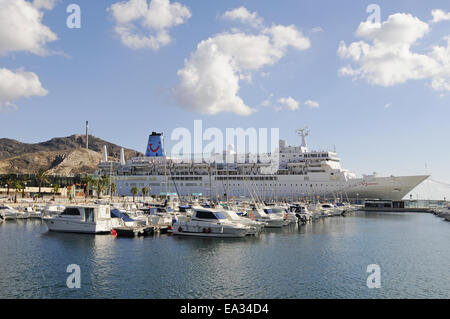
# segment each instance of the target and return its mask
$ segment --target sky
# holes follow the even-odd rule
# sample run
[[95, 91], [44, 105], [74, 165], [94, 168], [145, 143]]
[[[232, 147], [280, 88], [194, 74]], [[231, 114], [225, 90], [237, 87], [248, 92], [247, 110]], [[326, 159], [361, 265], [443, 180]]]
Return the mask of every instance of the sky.
[[[252, 0], [243, 1], [129, 0], [125, 1], [59, 0], [0, 0], [0, 136], [30, 143], [40, 142], [55, 137], [84, 133], [85, 120], [89, 120], [90, 134], [114, 143], [144, 152], [148, 136], [152, 131], [165, 132], [167, 149], [176, 142], [169, 139], [174, 128], [182, 127], [193, 130], [194, 120], [203, 120], [203, 128], [279, 128], [280, 136], [290, 144], [301, 144], [296, 128], [309, 127], [308, 142], [311, 149], [337, 150], [345, 167], [358, 175], [376, 173], [380, 175], [431, 174], [434, 181], [450, 183], [449, 157], [450, 116], [450, 3], [446, 0], [425, 1], [407, 0], [388, 1]], [[75, 3], [80, 10], [79, 19], [72, 7]]]

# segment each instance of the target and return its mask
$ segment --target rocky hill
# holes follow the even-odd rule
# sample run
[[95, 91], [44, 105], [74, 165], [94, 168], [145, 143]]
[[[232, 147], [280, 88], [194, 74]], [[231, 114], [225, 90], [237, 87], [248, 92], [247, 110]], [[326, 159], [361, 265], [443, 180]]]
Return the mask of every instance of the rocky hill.
[[[51, 174], [63, 176], [94, 172], [97, 168], [98, 163], [100, 162], [103, 145], [107, 145], [108, 154], [109, 158], [119, 159], [121, 147], [117, 145], [93, 136], [89, 135], [89, 150], [85, 150], [85, 136], [81, 135], [73, 135], [68, 137], [54, 138], [45, 142], [33, 144], [29, 144], [10, 139], [0, 139], [0, 174], [14, 173], [19, 174], [30, 174], [35, 173], [40, 167], [50, 170]], [[142, 153], [128, 149], [124, 149], [126, 158], [134, 157], [143, 155]]]

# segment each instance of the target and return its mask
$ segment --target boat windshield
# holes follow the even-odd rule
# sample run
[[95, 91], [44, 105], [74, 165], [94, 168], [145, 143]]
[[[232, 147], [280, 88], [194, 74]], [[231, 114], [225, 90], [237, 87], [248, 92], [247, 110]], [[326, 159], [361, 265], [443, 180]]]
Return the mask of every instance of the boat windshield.
[[219, 212], [215, 212], [214, 215], [215, 215], [217, 219], [226, 219], [225, 215], [223, 215], [223, 214]]
[[272, 209], [264, 209], [264, 212], [268, 214], [272, 214], [273, 213]]
[[127, 213], [123, 213], [121, 212], [117, 209], [114, 209], [110, 211], [110, 213], [112, 218], [120, 218], [124, 220], [126, 222], [130, 222], [134, 221], [133, 219], [129, 217]]
[[283, 211], [283, 209], [281, 208], [273, 208], [271, 209], [273, 213], [282, 213]]

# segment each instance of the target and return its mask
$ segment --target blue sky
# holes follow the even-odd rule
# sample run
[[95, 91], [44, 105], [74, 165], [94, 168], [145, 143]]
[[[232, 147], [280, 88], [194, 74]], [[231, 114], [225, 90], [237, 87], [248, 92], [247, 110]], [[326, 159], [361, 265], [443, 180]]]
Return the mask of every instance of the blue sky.
[[[371, 2], [380, 5], [382, 22], [397, 13], [410, 14], [429, 25], [429, 31], [411, 46], [412, 52], [426, 54], [435, 45], [446, 47], [444, 37], [450, 35], [450, 20], [431, 23], [433, 9], [441, 9], [446, 13], [450, 11], [450, 3], [446, 1], [282, 1], [176, 1], [188, 9], [191, 16], [182, 23], [167, 29], [172, 41], [156, 50], [149, 48], [133, 49], [124, 44], [114, 29], [117, 22], [111, 11], [106, 10], [118, 1], [61, 1], [56, 2], [51, 10], [40, 9], [43, 14], [42, 24], [49, 27], [59, 39], [45, 44], [48, 54], [36, 54], [27, 50], [10, 50], [0, 56], [0, 68], [16, 71], [21, 68], [37, 75], [42, 86], [48, 93], [44, 96], [32, 96], [11, 101], [17, 109], [0, 112], [1, 136], [31, 143], [84, 132], [84, 121], [89, 120], [91, 134], [117, 144], [144, 152], [148, 134], [152, 131], [159, 131], [169, 135], [175, 127], [193, 128], [194, 119], [203, 119], [203, 127], [217, 127], [223, 129], [230, 127], [280, 127], [280, 136], [292, 144], [300, 143], [294, 129], [307, 126], [311, 129], [309, 144], [311, 148], [326, 149], [336, 148], [341, 157], [343, 166], [358, 174], [377, 172], [383, 175], [394, 175], [432, 173], [434, 179], [450, 181], [450, 173], [448, 164], [450, 129], [448, 123], [450, 116], [450, 92], [431, 88], [432, 76], [387, 85], [371, 82], [363, 77], [355, 78], [338, 74], [340, 69], [348, 64], [359, 65], [337, 54], [342, 40], [346, 45], [363, 40], [371, 45], [371, 40], [357, 36], [356, 31], [369, 15], [365, 10]], [[282, 57], [251, 72], [252, 81], [239, 80], [239, 96], [246, 105], [257, 111], [249, 115], [241, 115], [231, 112], [204, 114], [187, 109], [172, 93], [181, 80], [177, 74], [196, 51], [199, 43], [218, 34], [237, 32], [234, 27], [246, 34], [259, 34], [256, 28], [222, 17], [225, 12], [242, 6], [262, 19], [265, 27], [276, 25], [293, 26], [310, 42], [309, 48], [298, 50], [290, 46], [283, 51]], [[69, 29], [66, 25], [66, 8], [71, 3], [77, 3], [81, 9], [81, 29]], [[277, 99], [291, 97], [299, 103], [299, 108], [276, 110]], [[313, 109], [304, 104], [309, 99], [321, 105]], [[270, 106], [260, 105], [272, 94]], [[166, 144], [172, 145], [167, 135]]]

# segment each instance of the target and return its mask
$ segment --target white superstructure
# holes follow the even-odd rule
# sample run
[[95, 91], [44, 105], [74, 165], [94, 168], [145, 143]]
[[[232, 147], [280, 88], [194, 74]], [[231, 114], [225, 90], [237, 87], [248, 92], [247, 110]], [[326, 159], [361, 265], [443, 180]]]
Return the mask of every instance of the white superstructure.
[[86, 233], [94, 234], [101, 233], [109, 233], [113, 228], [118, 226], [118, 218], [112, 218], [110, 214], [110, 207], [106, 205], [95, 205], [91, 206], [87, 205], [80, 205], [78, 206], [72, 206], [66, 207], [64, 211], [57, 215], [49, 217], [44, 217], [42, 218], [46, 224], [49, 230], [59, 232]]
[[[138, 157], [127, 160], [125, 164], [116, 162], [103, 162], [99, 164], [99, 174], [111, 175], [117, 187], [117, 193], [121, 195], [131, 195], [131, 187], [136, 186], [139, 190], [146, 186], [150, 188], [150, 195], [177, 193], [181, 196], [200, 195], [219, 199], [247, 197], [257, 197], [263, 200], [276, 199], [296, 200], [300, 197], [314, 198], [367, 199], [401, 200], [411, 190], [429, 176], [401, 176], [379, 177], [375, 174], [358, 178], [346, 169], [341, 168], [340, 159], [336, 152], [328, 151], [309, 151], [306, 140], [309, 130], [301, 129], [297, 131], [302, 136], [302, 144], [298, 146], [291, 146], [281, 139], [279, 143], [279, 165], [275, 173], [267, 174], [267, 168], [271, 165], [260, 161], [254, 161], [252, 154], [236, 154], [231, 147], [222, 154], [217, 154], [200, 162], [174, 159], [165, 156], [155, 157]], [[152, 145], [156, 145], [155, 140], [161, 139], [161, 134], [152, 133], [149, 140], [149, 149], [156, 152]], [[235, 159], [231, 162], [225, 163], [219, 159]]]

